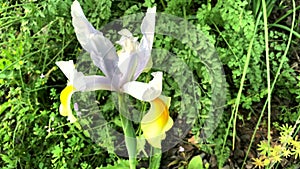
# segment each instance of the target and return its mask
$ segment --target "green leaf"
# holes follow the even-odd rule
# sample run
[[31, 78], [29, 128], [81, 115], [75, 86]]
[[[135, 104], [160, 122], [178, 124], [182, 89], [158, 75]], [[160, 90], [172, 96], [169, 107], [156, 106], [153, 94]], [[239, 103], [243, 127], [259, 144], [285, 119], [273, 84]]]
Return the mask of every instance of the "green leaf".
[[4, 112], [7, 108], [11, 106], [11, 103], [10, 102], [7, 102], [3, 103], [0, 107], [0, 114], [1, 116], [2, 112]]
[[118, 162], [114, 165], [113, 166], [109, 165], [106, 167], [101, 167], [96, 169], [118, 169], [125, 168], [123, 169], [128, 168], [131, 167], [129, 165], [129, 161], [127, 160], [118, 160]]
[[203, 164], [202, 159], [200, 155], [193, 157], [188, 166], [188, 169], [203, 169]]
[[3, 155], [2, 153], [1, 158], [5, 163], [9, 163], [8, 164], [13, 162], [10, 157], [4, 154]]

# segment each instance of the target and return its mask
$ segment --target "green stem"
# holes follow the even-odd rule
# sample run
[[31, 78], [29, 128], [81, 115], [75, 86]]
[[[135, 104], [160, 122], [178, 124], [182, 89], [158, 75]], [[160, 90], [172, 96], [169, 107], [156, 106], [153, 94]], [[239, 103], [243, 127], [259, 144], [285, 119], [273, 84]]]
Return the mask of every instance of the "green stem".
[[290, 32], [295, 36], [298, 38], [300, 38], [300, 34], [297, 32], [293, 30], [293, 31], [288, 27], [283, 25], [277, 24], [269, 24], [270, 27], [277, 27], [285, 30]]
[[128, 111], [124, 101], [124, 95], [122, 94], [118, 94], [118, 98], [120, 117], [125, 137], [125, 142], [129, 158], [130, 169], [136, 169], [136, 153], [137, 145], [135, 132], [131, 121], [124, 116], [127, 112]]
[[[267, 103], [268, 117], [268, 136], [267, 134], [268, 141], [268, 145], [272, 144], [271, 143], [271, 107], [271, 90], [270, 69], [269, 52], [269, 45], [268, 36], [269, 38], [268, 31], [268, 18], [266, 8], [266, 4], [265, 0], [262, 0], [263, 17], [264, 23], [264, 29], [265, 41], [265, 45], [266, 51], [265, 49], [266, 59], [267, 77], [267, 87], [268, 93], [267, 97], [268, 105]], [[270, 156], [270, 147], [268, 150], [268, 156]]]
[[162, 153], [161, 149], [152, 147], [152, 153], [150, 158], [150, 162], [149, 169], [159, 169], [160, 167], [160, 163], [162, 155]]

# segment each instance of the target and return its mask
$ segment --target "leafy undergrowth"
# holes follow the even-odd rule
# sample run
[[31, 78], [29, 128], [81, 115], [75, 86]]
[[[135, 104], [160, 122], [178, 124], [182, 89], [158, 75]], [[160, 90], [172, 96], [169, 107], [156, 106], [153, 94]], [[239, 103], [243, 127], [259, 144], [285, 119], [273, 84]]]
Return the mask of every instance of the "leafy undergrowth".
[[[180, 91], [171, 76], [165, 76], [164, 92], [173, 96], [171, 108], [172, 117], [186, 116], [196, 121], [188, 135], [176, 146], [163, 154], [162, 168], [186, 168], [193, 157], [202, 158], [204, 168], [258, 168], [262, 160], [261, 167], [282, 168], [299, 168], [299, 141], [300, 93], [300, 47], [300, 2], [296, 2], [295, 7], [291, 1], [267, 1], [266, 12], [268, 19], [268, 37], [264, 34], [263, 6], [259, 0], [246, 1], [235, 0], [213, 2], [209, 1], [201, 1], [195, 2], [182, 0], [152, 1], [116, 1], [108, 0], [96, 2], [90, 0], [80, 1], [89, 20], [97, 29], [122, 16], [146, 11], [147, 7], [157, 6], [157, 10], [183, 18], [197, 27], [214, 46], [223, 65], [226, 82], [226, 101], [222, 118], [213, 134], [208, 138], [202, 139], [201, 129], [209, 111], [209, 106], [212, 102], [211, 97], [212, 87], [210, 75], [207, 71], [205, 57], [202, 61], [191, 48], [185, 47], [184, 42], [159, 34], [155, 35], [154, 48], [164, 49], [184, 60], [200, 88], [196, 93], [199, 107], [196, 114], [188, 115], [187, 111], [181, 111]], [[110, 168], [127, 167], [127, 161], [103, 148], [110, 146], [105, 141], [100, 145], [94, 142], [78, 123], [70, 124], [67, 119], [59, 115], [59, 94], [67, 81], [55, 65], [55, 61], [75, 59], [82, 53], [81, 46], [77, 42], [71, 22], [70, 7], [73, 1], [39, 1], [23, 0], [11, 2], [0, 0], [0, 57], [0, 120], [0, 168], [100, 168], [104, 166]], [[117, 122], [114, 103], [107, 92], [99, 92], [100, 109], [106, 114], [106, 118], [109, 122]], [[268, 111], [264, 107], [269, 92], [268, 81], [274, 84], [271, 99], [271, 117], [267, 116]], [[268, 79], [266, 57], [270, 59], [270, 79]], [[283, 128], [287, 123], [294, 130], [284, 133]], [[140, 161], [140, 167], [148, 167], [143, 157]], [[268, 39], [269, 54], [266, 54], [265, 38]], [[105, 134], [98, 136], [100, 140], [109, 140]], [[178, 26], [176, 22], [172, 29], [166, 25], [166, 29], [174, 30]], [[176, 64], [170, 69], [178, 74]], [[190, 39], [198, 40], [199, 36], [191, 35]], [[291, 140], [283, 142], [283, 136], [287, 136]], [[271, 127], [268, 131], [268, 120], [271, 120]], [[161, 60], [168, 56], [161, 54]], [[190, 80], [183, 77], [182, 82]], [[268, 135], [272, 136], [268, 143]], [[280, 148], [279, 153], [273, 152]], [[149, 75], [140, 77], [146, 79]], [[280, 159], [274, 159], [279, 154]]]

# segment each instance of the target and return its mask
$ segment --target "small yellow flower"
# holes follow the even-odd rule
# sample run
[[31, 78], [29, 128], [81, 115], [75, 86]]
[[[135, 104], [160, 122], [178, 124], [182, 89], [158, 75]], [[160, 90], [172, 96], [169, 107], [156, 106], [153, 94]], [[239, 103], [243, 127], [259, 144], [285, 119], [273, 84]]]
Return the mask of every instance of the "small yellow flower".
[[259, 169], [265, 166], [264, 165], [264, 164], [262, 156], [258, 158], [252, 158], [253, 161], [255, 161], [251, 163], [254, 164], [256, 168], [257, 166]]
[[279, 138], [281, 143], [284, 144], [289, 144], [287, 145], [291, 144], [291, 143], [293, 139], [290, 135], [284, 135], [282, 134]]
[[296, 149], [300, 149], [300, 142], [296, 140], [298, 140], [298, 135], [297, 135], [294, 140], [291, 141], [291, 143], [295, 148]]
[[271, 156], [277, 156], [277, 155], [281, 154], [282, 150], [282, 146], [280, 145], [276, 145], [272, 148], [271, 149]]
[[270, 146], [266, 140], [262, 140], [264, 141], [260, 141], [260, 144], [258, 144], [258, 149], [256, 150], [259, 150], [261, 155], [267, 155], [267, 153], [270, 148]]
[[295, 157], [296, 160], [299, 156], [300, 159], [300, 148], [293, 148], [292, 150]]
[[289, 157], [292, 153], [289, 149], [284, 149], [282, 154], [285, 158]]
[[263, 160], [264, 166], [268, 166], [271, 162], [269, 158], [265, 158], [264, 162]]
[[273, 156], [272, 159], [273, 162], [280, 162], [282, 159], [280, 155], [275, 155], [277, 156]]

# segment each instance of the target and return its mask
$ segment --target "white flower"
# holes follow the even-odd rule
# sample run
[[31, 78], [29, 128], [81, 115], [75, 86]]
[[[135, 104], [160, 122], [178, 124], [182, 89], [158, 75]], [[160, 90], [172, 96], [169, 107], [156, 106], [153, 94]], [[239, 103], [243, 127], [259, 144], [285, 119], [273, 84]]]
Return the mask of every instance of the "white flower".
[[72, 60], [56, 62], [57, 66], [60, 68], [68, 79], [67, 87], [61, 92], [60, 99], [61, 100], [60, 111], [61, 115], [68, 116], [69, 121], [75, 123], [76, 119], [72, 112], [70, 105], [71, 96], [74, 92], [81, 91], [108, 90], [129, 94], [139, 100], [150, 102], [151, 106], [149, 111], [142, 120], [141, 127], [147, 140], [152, 146], [160, 148], [161, 140], [165, 138], [165, 132], [171, 128], [174, 121], [170, 118], [168, 109], [170, 104], [170, 98], [161, 95], [162, 89], [162, 72], [156, 72], [152, 73], [153, 79], [148, 83], [144, 83], [136, 81], [138, 77], [145, 69], [149, 69], [149, 65], [151, 65], [151, 58], [150, 58], [154, 36], [156, 7], [149, 8], [141, 24], [141, 30], [143, 37], [139, 43], [138, 38], [134, 37], [129, 30], [124, 29], [119, 32], [121, 36], [120, 40], [116, 42], [123, 48], [118, 53], [110, 40], [104, 37], [102, 33], [94, 28], [87, 20], [78, 1], [74, 1], [71, 7], [72, 22], [74, 27], [77, 38], [82, 47], [89, 53], [95, 65], [103, 72], [104, 76], [92, 75], [94, 76], [86, 76], [76, 70]]

